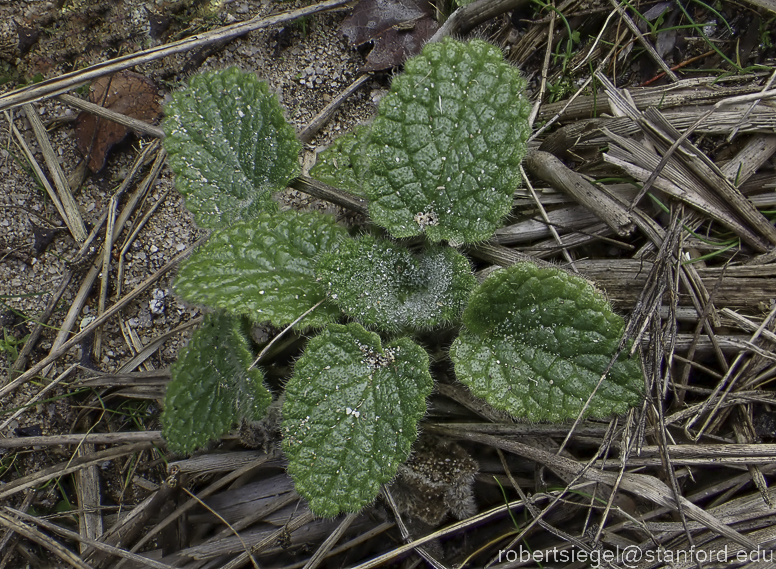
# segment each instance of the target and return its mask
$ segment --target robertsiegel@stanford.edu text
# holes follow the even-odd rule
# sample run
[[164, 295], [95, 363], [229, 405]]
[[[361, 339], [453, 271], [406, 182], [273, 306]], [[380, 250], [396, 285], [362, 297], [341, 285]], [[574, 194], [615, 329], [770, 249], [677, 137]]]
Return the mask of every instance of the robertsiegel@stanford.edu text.
[[594, 568], [611, 563], [630, 568], [636, 567], [639, 563], [656, 563], [660, 564], [683, 563], [727, 563], [735, 561], [742, 562], [776, 562], [776, 552], [769, 549], [758, 549], [750, 551], [731, 549], [726, 545], [718, 549], [697, 549], [693, 546], [684, 550], [643, 550], [637, 546], [617, 547], [613, 549], [603, 549], [587, 551], [574, 548], [553, 548], [533, 551], [522, 546], [516, 549], [499, 550], [498, 562], [571, 563], [590, 563]]

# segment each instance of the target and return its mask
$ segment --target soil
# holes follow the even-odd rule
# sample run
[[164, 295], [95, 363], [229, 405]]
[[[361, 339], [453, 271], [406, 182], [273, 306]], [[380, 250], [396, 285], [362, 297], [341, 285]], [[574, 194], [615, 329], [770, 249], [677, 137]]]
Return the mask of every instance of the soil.
[[[159, 84], [161, 100], [174, 88], [179, 88], [195, 72], [234, 66], [257, 73], [277, 95], [287, 111], [287, 119], [300, 130], [354, 78], [364, 58], [350, 48], [337, 30], [341, 14], [318, 15], [301, 24], [254, 33], [236, 40], [186, 73], [179, 70], [192, 67], [193, 56], [139, 66], [136, 70]], [[15, 63], [16, 72], [23, 78], [42, 73], [44, 78], [55, 77], [77, 66], [89, 65], [116, 55], [116, 50], [99, 46], [118, 42], [133, 42], [133, 48], [157, 45], [148, 22], [136, 20], [146, 13], [175, 13], [179, 30], [168, 29], [164, 37], [184, 33], [183, 25], [215, 27], [241, 19], [300, 6], [267, 2], [231, 2], [203, 17], [197, 14], [207, 6], [180, 8], [187, 2], [123, 2], [105, 8], [102, 2], [73, 2], [62, 17], [51, 3], [32, 3], [21, 14], [15, 5], [0, 5], [0, 19], [19, 22], [50, 21], [52, 29], [45, 27], [34, 51]], [[7, 322], [24, 321], [44, 310], [52, 288], [56, 287], [78, 249], [51, 202], [18, 155], [8, 150], [13, 141], [6, 121], [4, 149], [0, 149], [0, 173], [3, 177], [0, 213], [2, 260], [0, 267], [0, 288]], [[142, 212], [158, 208], [126, 251], [121, 291], [131, 290], [202, 236], [174, 188], [172, 175], [166, 167], [145, 198]], [[197, 308], [186, 306], [171, 293], [172, 276], [166, 276], [136, 302], [122, 311], [122, 319], [129, 329], [136, 331], [142, 345], [199, 315]], [[106, 167], [90, 176], [74, 195], [87, 229], [99, 222], [116, 187], [124, 181], [139, 149], [150, 141], [131, 136], [111, 152]], [[66, 175], [70, 176], [84, 160], [76, 148], [73, 123], [79, 111], [51, 99], [35, 107], [45, 124], [51, 125], [49, 135]], [[308, 152], [327, 145], [334, 136], [369, 118], [386, 85], [376, 78], [348, 100], [307, 147]], [[116, 371], [134, 355], [116, 322], [103, 330], [103, 348], [93, 363], [103, 371]], [[62, 425], [50, 426], [44, 417], [25, 413], [6, 427], [9, 436], [15, 428], [39, 425], [44, 433], [61, 432]], [[39, 161], [44, 162], [23, 109], [14, 109], [12, 119]], [[333, 206], [319, 202], [291, 189], [281, 198], [286, 207], [329, 209]], [[183, 337], [169, 340], [149, 363], [158, 369], [174, 362]], [[53, 378], [86, 358], [75, 346], [48, 374]], [[64, 294], [50, 325], [55, 330], [78, 290], [71, 286]], [[98, 292], [94, 290], [85, 305], [78, 323], [98, 312]], [[6, 410], [26, 403], [31, 394], [21, 390], [3, 404]], [[51, 330], [38, 345], [32, 359], [39, 359], [51, 349]], [[29, 331], [29, 323], [5, 326], [20, 341]], [[35, 233], [37, 227], [55, 232], [52, 241], [44, 247]], [[97, 11], [100, 15], [97, 25], [87, 25], [80, 19]], [[112, 277], [109, 296], [115, 298], [118, 285]], [[7, 370], [9, 352], [2, 352], [0, 363]]]
[[[4, 92], [28, 81], [46, 79], [120, 55], [244, 19], [301, 7], [301, 2], [248, 1], [219, 3], [121, 0], [109, 3], [85, 0], [58, 7], [52, 2], [0, 3], [0, 22], [6, 23], [0, 45], [11, 44], [0, 63]], [[80, 249], [15, 144], [7, 118], [11, 119], [41, 165], [45, 163], [24, 109], [15, 108], [3, 120], [0, 160], [0, 310], [7, 349], [0, 351], [0, 368], [8, 371], [14, 343], [20, 350], [37, 317], [43, 311]], [[364, 58], [337, 32], [344, 13], [332, 13], [249, 34], [208, 53], [184, 54], [134, 68], [157, 84], [162, 103], [172, 90], [183, 87], [190, 76], [201, 71], [236, 66], [267, 81], [287, 111], [287, 119], [300, 130], [355, 78]], [[118, 432], [129, 426], [157, 430], [160, 402], [106, 399], [79, 396], [78, 371], [47, 393], [45, 399], [29, 407], [41, 387], [38, 381], [23, 385], [0, 402], [0, 438], [57, 435], [89, 429]], [[172, 293], [173, 272], [162, 278], [102, 329], [101, 350], [95, 355], [92, 342], [74, 347], [56, 362], [46, 376], [55, 379], [77, 364], [107, 372], [119, 371], [144, 345], [201, 315], [198, 307], [186, 305]], [[197, 228], [174, 186], [172, 173], [165, 167], [133, 217], [134, 224], [147, 212], [154, 211], [125, 252], [121, 292], [129, 292], [206, 233]], [[104, 169], [90, 175], [74, 194], [87, 231], [99, 223], [116, 188], [125, 180], [139, 151], [153, 139], [131, 135], [111, 151]], [[126, 483], [123, 463], [107, 461], [101, 467], [105, 503], [132, 507], [168, 475], [156, 452], [144, 455], [133, 472], [138, 482]], [[85, 158], [78, 152], [74, 122], [79, 112], [54, 98], [33, 105], [46, 125], [59, 162], [68, 178], [74, 175]], [[370, 81], [348, 99], [305, 149], [310, 154], [372, 115], [387, 83], [385, 76]], [[0, 472], [24, 474], [37, 471], [71, 457], [69, 448], [56, 446], [44, 451], [0, 452], [5, 458]], [[78, 267], [29, 359], [35, 363], [48, 354], [87, 267]], [[44, 513], [77, 501], [70, 481], [39, 491], [31, 507]], [[167, 369], [190, 336], [189, 331], [174, 335], [144, 362], [144, 370]], [[290, 188], [280, 199], [284, 207], [340, 212], [336, 207]], [[99, 311], [99, 283], [91, 292], [75, 324], [75, 332]], [[20, 28], [39, 34], [33, 48], [22, 55], [14, 44]], [[118, 292], [118, 261], [114, 257], [109, 283], [109, 305]], [[124, 231], [116, 248], [120, 250], [129, 233]], [[129, 333], [135, 333], [137, 345], [130, 344]], [[154, 25], [165, 18], [165, 30]], [[257, 329], [259, 341], [267, 331]]]

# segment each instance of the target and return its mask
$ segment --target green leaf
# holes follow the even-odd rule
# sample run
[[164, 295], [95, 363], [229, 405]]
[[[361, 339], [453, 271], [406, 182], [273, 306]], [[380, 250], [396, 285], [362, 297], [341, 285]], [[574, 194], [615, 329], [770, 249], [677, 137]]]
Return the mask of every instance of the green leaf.
[[428, 43], [420, 55], [407, 62], [404, 73], [394, 79], [390, 93], [381, 101], [376, 118], [372, 124], [367, 154], [369, 165], [366, 188], [372, 219], [396, 237], [410, 237], [424, 232], [431, 241], [447, 240], [454, 244], [474, 242], [490, 238], [511, 207], [513, 193], [520, 180], [519, 168], [530, 131], [528, 120], [530, 105], [524, 95], [525, 83], [517, 69], [504, 62], [500, 49], [477, 39], [466, 44], [446, 38], [442, 43]]
[[169, 163], [176, 176], [176, 188], [186, 197], [186, 206], [196, 217], [196, 221], [202, 228], [218, 228], [255, 217], [260, 211], [277, 209], [271, 198], [272, 192], [280, 190], [299, 172], [298, 157], [300, 147], [292, 127], [288, 125], [276, 97], [270, 94], [266, 83], [259, 81], [253, 73], [244, 73], [235, 68], [220, 71], [204, 73], [193, 78], [188, 88], [173, 95], [165, 110], [167, 116], [162, 125], [166, 135], [164, 146], [169, 154]]
[[357, 127], [355, 131], [338, 137], [328, 148], [319, 154], [315, 165], [310, 171], [310, 176], [320, 181], [359, 196], [365, 196], [363, 188], [363, 181], [368, 171], [368, 164], [365, 154], [365, 145], [369, 135], [369, 130], [365, 127]]
[[450, 247], [431, 247], [421, 255], [414, 255], [397, 243], [365, 236], [357, 240], [345, 240], [336, 253], [322, 255], [316, 267], [316, 275], [326, 289], [328, 296], [348, 315], [366, 325], [390, 331], [412, 328], [428, 329], [458, 320], [476, 283], [468, 259]]
[[311, 341], [295, 367], [293, 376], [286, 386], [286, 396], [283, 406], [283, 449], [289, 460], [288, 472], [294, 479], [297, 491], [309, 501], [311, 509], [317, 516], [330, 517], [344, 511], [356, 512], [373, 501], [383, 484], [394, 477], [400, 464], [405, 461], [417, 436], [417, 423], [426, 411], [425, 399], [431, 392], [433, 384], [428, 370], [429, 360], [424, 350], [407, 338], [400, 338], [383, 349], [379, 336], [355, 324], [330, 326]]
[[[175, 282], [175, 291], [188, 301], [223, 309], [233, 314], [244, 315], [256, 322], [268, 321], [277, 326], [284, 326], [292, 322], [325, 297], [324, 288], [315, 279], [314, 270], [316, 259], [322, 253], [330, 251], [346, 233], [345, 229], [337, 225], [333, 217], [314, 213], [299, 213], [289, 211], [275, 214], [262, 213], [254, 221], [237, 223], [226, 229], [215, 231], [204, 245], [198, 248], [188, 260], [183, 262]], [[300, 328], [320, 327], [338, 318], [341, 314], [336, 307], [323, 305], [298, 324]]]
[[[450, 349], [456, 376], [476, 394], [497, 408], [530, 420], [562, 421], [577, 416], [608, 365], [620, 342], [624, 327], [624, 320], [613, 312], [605, 297], [586, 280], [555, 268], [540, 268], [530, 263], [520, 263], [494, 273], [474, 292], [463, 316], [465, 327]], [[600, 418], [623, 412], [642, 401], [643, 379], [640, 362], [621, 354], [597, 392], [584, 415]]]
[[259, 369], [249, 369], [252, 359], [245, 337], [241, 334], [239, 320], [222, 313], [214, 313], [206, 316], [202, 325], [193, 335], [187, 347], [182, 350], [177, 361], [171, 367], [171, 381], [167, 389], [164, 412], [162, 416], [163, 434], [172, 452], [189, 453], [228, 432], [234, 424], [243, 419], [258, 420], [263, 416], [272, 399], [263, 382], [263, 375]]

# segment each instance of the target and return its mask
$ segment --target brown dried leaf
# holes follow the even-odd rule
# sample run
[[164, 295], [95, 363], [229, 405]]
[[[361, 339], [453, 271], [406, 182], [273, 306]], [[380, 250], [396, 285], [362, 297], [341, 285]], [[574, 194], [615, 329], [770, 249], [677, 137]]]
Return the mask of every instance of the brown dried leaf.
[[367, 57], [366, 65], [362, 68], [362, 72], [376, 71], [393, 67], [402, 64], [409, 58], [419, 54], [426, 41], [435, 33], [440, 24], [428, 16], [412, 22], [413, 25], [411, 29], [396, 26], [388, 29], [375, 40], [374, 47]]
[[41, 30], [36, 28], [29, 28], [17, 22], [15, 22], [17, 28], [18, 38], [18, 48], [20, 55], [26, 54], [35, 44], [40, 36]]
[[397, 25], [431, 15], [432, 11], [430, 5], [423, 0], [419, 0], [420, 4], [413, 0], [361, 0], [355, 8], [352, 14], [341, 23], [341, 30], [354, 46], [358, 46], [375, 39], [387, 30]]
[[[159, 102], [157, 89], [153, 82], [141, 75], [126, 70], [111, 76], [101, 78], [91, 85], [89, 98], [91, 102], [138, 120], [153, 122], [161, 116], [162, 110]], [[108, 153], [113, 146], [125, 138], [130, 129], [117, 123], [101, 118], [83, 111], [78, 117], [75, 131], [79, 150], [88, 160], [88, 166], [93, 173], [103, 168]]]
[[367, 58], [367, 63], [362, 71], [373, 71], [390, 68], [402, 64], [408, 58], [418, 54], [426, 40], [438, 29], [438, 24], [433, 17], [433, 8], [427, 0], [361, 0], [351, 15], [342, 22], [341, 30], [354, 46], [362, 45], [370, 41], [374, 41], [374, 47]]

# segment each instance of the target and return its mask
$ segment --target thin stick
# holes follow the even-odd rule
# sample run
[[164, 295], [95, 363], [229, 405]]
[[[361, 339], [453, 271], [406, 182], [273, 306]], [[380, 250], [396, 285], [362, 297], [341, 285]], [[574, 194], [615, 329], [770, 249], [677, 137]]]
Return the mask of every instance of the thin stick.
[[73, 275], [72, 270], [67, 269], [62, 276], [62, 278], [55, 292], [50, 298], [48, 303], [44, 311], [37, 320], [33, 329], [23, 348], [19, 353], [18, 357], [12, 364], [8, 379], [9, 381], [22, 372], [33, 349], [37, 344], [43, 331], [54, 312], [69, 285]]
[[[392, 512], [396, 521], [397, 526], [404, 542], [409, 543], [413, 541], [408, 529], [401, 516], [397, 505], [387, 485], [383, 485], [382, 493]], [[418, 547], [414, 550], [421, 557], [434, 569], [447, 569], [447, 567], [435, 558], [422, 547]]]
[[[291, 520], [285, 525], [279, 528], [251, 548], [252, 552], [257, 553], [269, 546], [277, 543], [278, 539], [285, 534], [289, 534], [312, 522], [314, 518], [313, 514], [308, 511]], [[242, 554], [223, 566], [222, 569], [236, 569], [244, 564], [246, 560], [246, 552]]]
[[137, 443], [110, 448], [96, 453], [87, 457], [80, 457], [35, 471], [30, 474], [6, 484], [0, 488], [0, 501], [30, 488], [39, 486], [51, 479], [62, 477], [90, 466], [102, 463], [107, 460], [113, 460], [126, 455], [152, 448], [152, 444], [145, 442]]
[[57, 541], [43, 534], [36, 529], [0, 511], [0, 524], [21, 535], [37, 543], [49, 552], [58, 557], [71, 566], [80, 569], [90, 569], [93, 567], [84, 562], [72, 552]]
[[82, 218], [68, 181], [58, 160], [45, 127], [40, 119], [37, 110], [30, 104], [25, 104], [24, 108], [28, 121], [32, 127], [41, 150], [51, 177], [57, 190], [63, 208], [66, 214], [65, 221], [74, 239], [79, 243], [83, 242], [87, 237], [87, 232]]
[[[33, 404], [42, 399], [44, 395], [50, 391], [71, 374], [78, 366], [77, 364], [73, 364], [44, 388], [39, 392], [22, 407], [18, 409], [7, 419], [0, 425], [0, 431], [5, 431], [6, 427], [16, 418], [29, 409]], [[2, 439], [0, 443], [3, 447], [8, 448], [5, 443], [6, 439]]]
[[336, 529], [319, 547], [314, 554], [303, 567], [303, 569], [316, 569], [326, 557], [337, 542], [347, 530], [359, 514], [357, 513], [349, 513], [341, 522]]
[[[81, 284], [80, 288], [63, 321], [50, 351], [53, 352], [60, 348], [78, 319], [94, 284], [100, 273], [100, 267], [94, 263], [89, 269]], [[149, 173], [130, 196], [115, 223], [112, 240], [116, 240], [140, 201], [147, 192], [151, 184], [160, 172], [165, 160], [166, 152], [162, 149], [157, 153], [154, 165]], [[116, 193], [118, 197], [130, 183], [122, 185]], [[47, 367], [41, 374], [47, 375], [51, 368]]]
[[10, 507], [5, 507], [6, 510], [22, 519], [39, 525], [50, 531], [57, 533], [68, 539], [81, 542], [95, 549], [117, 556], [132, 560], [144, 567], [151, 567], [157, 569], [172, 569], [172, 566], [153, 560], [153, 559], [128, 552], [121, 548], [115, 547], [96, 540], [84, 537], [77, 533], [52, 523], [44, 519], [31, 516], [25, 513]]
[[[119, 255], [119, 259], [116, 284], [116, 298], [121, 296], [124, 268], [124, 264], [125, 256], [129, 248], [152, 215], [163, 203], [172, 189], [167, 189], [165, 192], [142, 218], [133, 229], [132, 233], [127, 237]], [[159, 169], [161, 171], [161, 163]]]
[[260, 353], [248, 369], [254, 368], [262, 358], [277, 341], [278, 341], [294, 326], [327, 300], [326, 297], [309, 309], [290, 324], [270, 341]]
[[[742, 118], [741, 116], [739, 125], [735, 127], [727, 138], [727, 143], [731, 142], [736, 135], [740, 127], [740, 124], [746, 122], [749, 116], [754, 109], [759, 103], [759, 100], [755, 100], [747, 110]], [[776, 70], [774, 70], [762, 90], [763, 91], [767, 91], [773, 84], [776, 79]]]
[[[130, 185], [141, 168], [145, 165], [148, 158], [152, 152], [156, 152], [159, 146], [159, 141], [155, 141], [145, 146], [142, 152], [134, 161], [126, 177], [119, 188], [114, 194], [119, 199]], [[104, 210], [89, 236], [81, 246], [78, 252], [71, 261], [74, 264], [78, 264], [89, 255], [92, 243], [100, 232], [107, 218], [107, 210]]]
[[[707, 398], [700, 410], [688, 421], [684, 428], [686, 433], [690, 436], [691, 440], [698, 441], [709, 425], [712, 419], [716, 414], [724, 400], [731, 390], [739, 376], [737, 376], [728, 384], [729, 379], [744, 358], [745, 352], [741, 351], [730, 366], [725, 375], [718, 383], [715, 387], [711, 396]], [[689, 430], [692, 426], [708, 408], [723, 387], [727, 387], [716, 402], [716, 404], [698, 432], [694, 435], [690, 435]], [[761, 332], [767, 328], [776, 315], [776, 306], [763, 321], [763, 322], [753, 334], [749, 341], [754, 343], [759, 337]]]
[[80, 85], [111, 74], [172, 55], [189, 51], [223, 41], [228, 41], [254, 31], [308, 16], [317, 13], [334, 9], [348, 4], [351, 0], [326, 0], [326, 1], [303, 8], [264, 18], [257, 17], [247, 21], [237, 23], [200, 34], [195, 35], [173, 43], [148, 49], [104, 62], [20, 89], [10, 92], [0, 97], [0, 111], [29, 102], [60, 94]]
[[134, 119], [128, 116], [80, 98], [66, 94], [62, 94], [58, 98], [63, 102], [69, 105], [91, 113], [97, 116], [117, 123], [132, 129], [138, 133], [147, 135], [162, 139], [165, 137], [164, 131], [160, 128], [140, 120]]
[[[137, 353], [145, 348], [145, 347], [135, 333], [133, 336], [132, 331], [122, 318], [119, 318], [119, 325], [122, 336], [129, 350], [129, 352], [133, 357], [137, 355]], [[141, 363], [146, 371], [151, 371], [155, 368], [147, 362]]]
[[65, 445], [95, 444], [106, 445], [114, 445], [122, 443], [149, 442], [163, 444], [164, 440], [161, 435], [161, 431], [144, 431], [142, 432], [109, 433], [70, 434], [64, 435], [6, 438], [2, 439], [2, 447], [6, 449], [17, 448]]
[[622, 5], [617, 3], [616, 0], [610, 0], [615, 9], [617, 10], [623, 20], [630, 29], [637, 37], [639, 41], [656, 63], [661, 67], [671, 80], [675, 82], [679, 80], [677, 76], [670, 68], [660, 56], [652, 45], [644, 36], [630, 17], [623, 8]]
[[[540, 512], [533, 501], [527, 497], [518, 483], [514, 478], [508, 468], [505, 455], [498, 447], [496, 450], [507, 478], [515, 489], [531, 515], [534, 519], [538, 519], [538, 525], [548, 532], [575, 546], [584, 551], [591, 552], [592, 548], [577, 538], [551, 525], [543, 519], [544, 513]], [[505, 547], [501, 549], [506, 551], [512, 550], [518, 542], [520, 538], [519, 534]], [[494, 561], [486, 566], [489, 566], [496, 561]], [[614, 497], [614, 493], [612, 493], [612, 498]]]
[[536, 194], [534, 189], [524, 170], [522, 165], [520, 165], [520, 172], [530, 193], [540, 212], [540, 214], [544, 222], [549, 229], [555, 240], [562, 249], [563, 255], [566, 260], [574, 271], [577, 273], [579, 272], [575, 264], [573, 259], [570, 255], [555, 227], [551, 222], [543, 205]]
[[187, 489], [188, 488], [182, 487], [183, 491], [208, 511], [214, 515], [230, 529], [240, 542], [243, 548], [248, 555], [255, 569], [259, 569], [258, 564], [254, 557], [251, 553], [246, 543], [232, 525], [217, 512], [209, 506], [198, 497]]
[[299, 140], [304, 143], [309, 143], [322, 127], [331, 117], [347, 98], [373, 76], [370, 72], [363, 75], [354, 81], [334, 98], [322, 111], [315, 116], [299, 135]]
[[552, 47], [556, 14], [553, 1], [553, 8], [550, 12], [549, 27], [547, 33], [547, 45], [541, 73], [541, 80], [539, 93], [536, 98], [536, 102], [529, 117], [529, 124], [532, 128], [542, 103], [546, 89], [549, 65], [552, 52]]
[[106, 321], [142, 294], [153, 284], [189, 255], [197, 246], [204, 242], [207, 238], [202, 238], [176, 256], [137, 287], [130, 293], [107, 310], [102, 316], [98, 316], [95, 320], [60, 346], [46, 357], [16, 379], [0, 390], [0, 400], [27, 381], [33, 378], [36, 374], [49, 365], [54, 363], [59, 357], [72, 347], [80, 342]]
[[[271, 460], [277, 458], [277, 454], [273, 452], [270, 454], [266, 454], [259, 458], [228, 474], [217, 480], [198, 493], [201, 498], [207, 497], [227, 485]], [[191, 499], [179, 506], [171, 513], [149, 530], [145, 534], [131, 549], [132, 552], [137, 552], [147, 543], [160, 531], [176, 520], [184, 513], [189, 510], [197, 504], [196, 500]], [[124, 565], [122, 561], [116, 568], [117, 569]]]
[[595, 50], [611, 20], [617, 13], [617, 10], [612, 10], [603, 25], [597, 36], [593, 42], [587, 54], [578, 65], [575, 66], [572, 70], [572, 72], [577, 72], [590, 58]]
[[600, 70], [605, 68], [608, 64], [609, 60], [615, 52], [617, 45], [626, 32], [623, 32], [622, 36], [618, 36], [617, 40], [606, 56], [601, 60], [594, 74], [590, 75], [569, 100], [565, 102], [564, 106], [549, 120], [539, 129], [534, 132], [530, 137], [528, 141], [529, 143], [538, 137], [555, 123], [572, 104], [584, 91], [591, 82], [594, 75]]
[[[108, 208], [108, 215], [105, 236], [105, 242], [103, 248], [102, 271], [100, 282], [100, 289], [98, 303], [98, 315], [104, 314], [107, 298], [113, 247], [114, 243], [114, 232], [116, 220], [116, 215], [118, 207], [118, 201], [115, 195], [110, 198]], [[97, 362], [100, 362], [100, 357], [102, 338], [102, 328], [99, 328], [95, 333], [93, 352], [94, 357]]]
[[[683, 61], [676, 65], [671, 67], [672, 70], [678, 70], [699, 60], [709, 56], [715, 53], [715, 50], [711, 50], [707, 52]], [[655, 82], [666, 75], [663, 71], [653, 78], [643, 82], [640, 86], [645, 87]]]
[[[0, 569], [5, 569], [8, 565], [9, 560], [13, 554], [16, 543], [19, 539], [19, 537], [13, 530], [8, 530], [0, 541], [0, 551], [5, 551], [6, 553], [2, 560], [0, 560]], [[37, 492], [31, 491], [32, 492], [27, 492], [22, 503], [18, 509], [26, 513], [31, 506], [37, 495]]]
[[[51, 185], [48, 180], [23, 137], [16, 127], [11, 118], [10, 113], [5, 112], [5, 116], [9, 123], [11, 131], [16, 138], [18, 146], [21, 148], [41, 184], [45, 189], [57, 211], [60, 216], [66, 224], [69, 222], [66, 212], [56, 192]], [[73, 228], [68, 227], [72, 235], [73, 233]]]
[[766, 90], [727, 98], [719, 101], [715, 104], [715, 108], [719, 108], [725, 106], [735, 105], [735, 104], [753, 101], [766, 100], [776, 98], [776, 89]]

